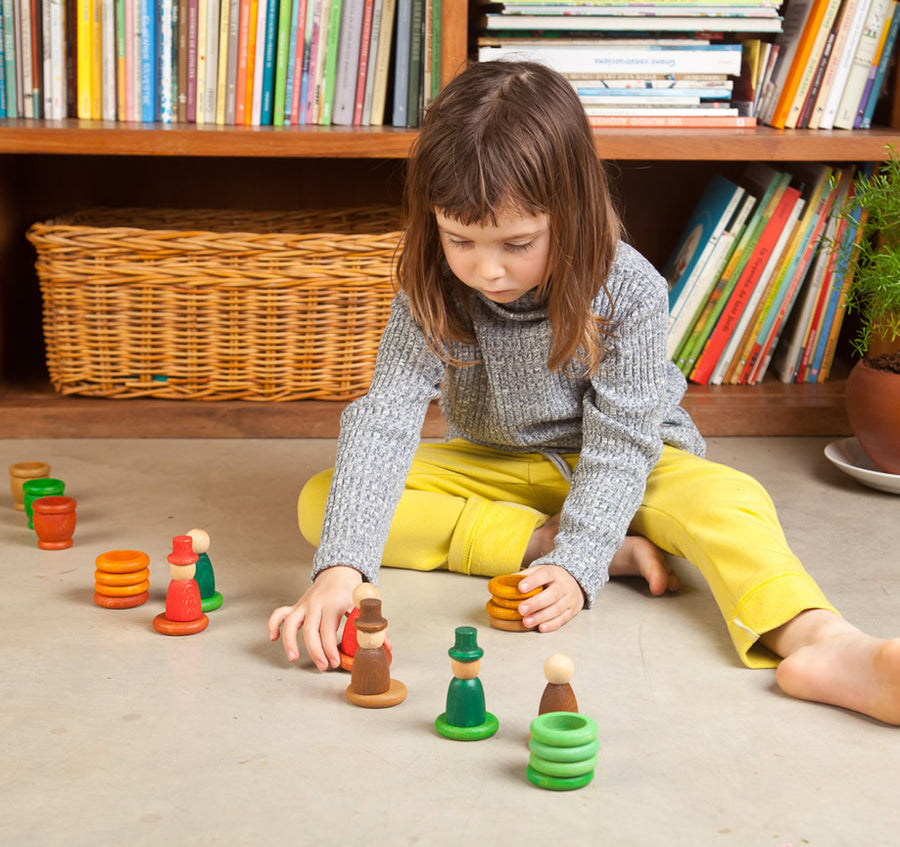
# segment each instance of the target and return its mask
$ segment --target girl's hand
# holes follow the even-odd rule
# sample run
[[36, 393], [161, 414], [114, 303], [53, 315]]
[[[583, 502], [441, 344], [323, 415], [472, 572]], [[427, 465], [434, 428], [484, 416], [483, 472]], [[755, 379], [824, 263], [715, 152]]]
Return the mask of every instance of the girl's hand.
[[550, 632], [558, 629], [577, 615], [584, 606], [584, 597], [581, 587], [572, 575], [562, 567], [554, 565], [543, 565], [523, 571], [525, 576], [517, 586], [523, 594], [542, 586], [543, 591], [521, 602], [518, 607], [519, 613], [523, 615], [523, 624], [529, 628], [537, 627], [540, 632]]
[[342, 617], [353, 608], [352, 595], [354, 588], [362, 582], [362, 576], [356, 569], [344, 566], [335, 566], [322, 571], [310, 587], [294, 605], [281, 607], [273, 612], [268, 622], [268, 633], [271, 641], [277, 640], [280, 632], [284, 651], [289, 661], [294, 662], [299, 658], [298, 634], [302, 630], [304, 643], [309, 656], [320, 671], [326, 670], [329, 666], [336, 668], [340, 663], [337, 640], [337, 633]]

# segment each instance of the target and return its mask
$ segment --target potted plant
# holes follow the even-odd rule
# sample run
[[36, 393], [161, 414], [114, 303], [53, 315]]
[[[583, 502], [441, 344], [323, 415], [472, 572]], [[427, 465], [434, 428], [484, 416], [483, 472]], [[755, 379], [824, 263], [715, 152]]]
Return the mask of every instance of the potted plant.
[[858, 315], [859, 329], [852, 343], [860, 358], [852, 370], [846, 386], [846, 406], [851, 426], [863, 450], [882, 471], [900, 475], [900, 161], [894, 148], [890, 146], [888, 159], [872, 174], [859, 177], [855, 183], [855, 190], [840, 211], [842, 217], [861, 221], [861, 231], [853, 246], [855, 268], [846, 293], [847, 310]]

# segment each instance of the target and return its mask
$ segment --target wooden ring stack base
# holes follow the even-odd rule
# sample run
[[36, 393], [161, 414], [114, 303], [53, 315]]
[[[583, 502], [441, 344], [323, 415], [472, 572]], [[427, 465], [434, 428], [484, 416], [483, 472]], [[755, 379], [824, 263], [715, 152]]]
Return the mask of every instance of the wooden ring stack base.
[[407, 696], [407, 688], [404, 683], [392, 678], [388, 690], [384, 692], [375, 694], [360, 694], [352, 691], [352, 684], [347, 686], [346, 693], [347, 700], [355, 705], [367, 708], [385, 708], [394, 706], [403, 702]]
[[580, 788], [591, 782], [597, 762], [597, 754], [599, 749], [598, 730], [596, 722], [586, 715], [568, 712], [547, 712], [531, 721], [529, 746], [530, 754], [526, 774], [529, 781], [541, 788], [560, 791]]
[[201, 617], [191, 621], [174, 621], [166, 617], [164, 612], [157, 615], [153, 620], [153, 626], [156, 631], [164, 635], [177, 636], [183, 636], [195, 634], [201, 632], [207, 628], [210, 620], [206, 614], [201, 614]]
[[518, 584], [525, 574], [518, 573], [495, 576], [488, 582], [488, 589], [491, 594], [491, 599], [485, 604], [491, 626], [500, 630], [518, 632], [531, 631], [522, 622], [522, 616], [517, 610], [519, 603], [523, 600], [539, 593], [544, 588], [540, 587], [527, 593], [521, 593], [518, 589]]
[[95, 589], [94, 600], [96, 604], [104, 608], [115, 609], [133, 608], [141, 605], [149, 598], [149, 556], [143, 552], [132, 550], [116, 550], [103, 553], [95, 559]]

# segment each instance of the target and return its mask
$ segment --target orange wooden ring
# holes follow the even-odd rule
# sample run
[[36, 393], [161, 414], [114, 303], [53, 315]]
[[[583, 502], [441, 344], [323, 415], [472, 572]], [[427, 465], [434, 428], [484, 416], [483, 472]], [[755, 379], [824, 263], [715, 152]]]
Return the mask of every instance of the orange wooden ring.
[[99, 593], [111, 597], [119, 597], [134, 596], [148, 591], [150, 584], [149, 580], [145, 580], [134, 585], [118, 586], [110, 586], [95, 584], [95, 590]]
[[164, 613], [160, 613], [153, 620], [153, 627], [162, 634], [176, 636], [189, 635], [199, 633], [207, 628], [209, 621], [208, 615], [202, 614], [199, 619], [185, 622], [169, 620]]
[[133, 550], [114, 550], [100, 554], [95, 561], [97, 569], [110, 573], [132, 573], [149, 567], [150, 560], [148, 555], [142, 552]]
[[505, 599], [522, 599], [533, 596], [543, 590], [542, 586], [524, 594], [518, 591], [518, 583], [524, 578], [525, 574], [518, 573], [516, 574], [506, 574], [493, 577], [488, 584], [488, 589], [492, 595]]
[[504, 608], [496, 605], [493, 601], [489, 600], [486, 604], [486, 610], [491, 617], [504, 620], [522, 620], [523, 616], [514, 609]]
[[94, 601], [100, 607], [111, 609], [120, 609], [133, 608], [141, 605], [147, 601], [149, 597], [149, 592], [128, 597], [109, 597], [95, 592]]
[[95, 570], [94, 578], [96, 583], [100, 585], [113, 587], [134, 585], [150, 579], [149, 567], [132, 573], [110, 573], [99, 570]]
[[533, 630], [525, 626], [521, 620], [507, 620], [490, 617], [489, 620], [491, 626], [496, 629], [505, 631], [516, 632], [528, 632]]
[[519, 604], [522, 602], [522, 598], [508, 599], [503, 598], [492, 595], [491, 598], [495, 606], [507, 609], [517, 609]]

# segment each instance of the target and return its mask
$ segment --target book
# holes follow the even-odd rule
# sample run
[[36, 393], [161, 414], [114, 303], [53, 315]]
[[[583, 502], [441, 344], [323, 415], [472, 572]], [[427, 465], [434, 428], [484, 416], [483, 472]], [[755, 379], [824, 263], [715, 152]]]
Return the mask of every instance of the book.
[[331, 124], [349, 126], [353, 124], [355, 108], [363, 25], [366, 4], [365, 0], [343, 0], [336, 60], [333, 102]]
[[140, 41], [141, 45], [140, 57], [141, 77], [140, 121], [150, 123], [156, 120], [158, 110], [156, 104], [158, 97], [156, 35], [156, 13], [154, 0], [142, 0], [140, 25], [141, 29]]
[[235, 109], [234, 124], [239, 125], [245, 125], [247, 121], [248, 91], [248, 83], [249, 75], [248, 70], [250, 51], [251, 14], [256, 8], [251, 9], [252, 0], [240, 0], [239, 15], [239, 30], [237, 56], [237, 60], [235, 72]]
[[[7, 117], [13, 118], [18, 117], [16, 87], [16, 59], [14, 25], [13, 0], [2, 0], [2, 10], [4, 22], [3, 44], [4, 52], [3, 64], [4, 64], [6, 106]], [[80, 24], [81, 7], [85, 0], [79, 0], [77, 20]], [[79, 25], [78, 34], [81, 38], [81, 30]], [[80, 64], [78, 70], [80, 76], [81, 70]]]
[[[265, 70], [266, 43], [270, 29], [269, 10], [277, 0], [258, 0], [256, 12], [256, 26], [255, 49], [252, 59], [252, 78], [250, 66], [248, 69], [248, 113], [246, 123], [253, 126], [261, 125], [262, 104]], [[254, 33], [251, 28], [251, 40]]]
[[362, 125], [366, 98], [367, 82], [369, 78], [369, 64], [372, 45], [373, 19], [375, 11], [375, 0], [364, 0], [364, 7], [363, 22], [360, 41], [360, 49], [357, 74], [352, 124], [356, 126]]
[[315, 0], [299, 0], [298, 21], [296, 39], [296, 54], [290, 115], [291, 123], [295, 125], [306, 124], [306, 99], [309, 70], [310, 46], [314, 15]]
[[789, 66], [783, 80], [778, 98], [766, 122], [776, 128], [784, 128], [793, 103], [809, 61], [817, 36], [821, 29], [823, 20], [833, 0], [814, 0], [797, 43]]
[[203, 125], [206, 121], [206, 107], [205, 102], [208, 22], [208, 0], [197, 0], [196, 49], [196, 65], [195, 74], [196, 78], [194, 120], [199, 125]]
[[218, 87], [221, 14], [221, 6], [222, 0], [207, 0], [206, 21], [205, 56], [205, 72], [202, 79], [198, 78], [198, 87], [202, 81], [203, 123], [208, 124], [216, 124]]
[[231, 21], [231, 9], [232, 3], [228, 0], [219, 0], [220, 14], [218, 36], [218, 48], [216, 78], [216, 104], [214, 122], [218, 125], [225, 125], [226, 106], [228, 83], [229, 48]]
[[[92, 21], [94, 0], [77, 0], [76, 8], [77, 12], [77, 118], [89, 120], [92, 116], [92, 78], [91, 63], [93, 35]], [[16, 116], [18, 97], [15, 84], [16, 78], [15, 68], [18, 63], [13, 62], [12, 73], [7, 76], [14, 81], [12, 98], [8, 98], [8, 117]], [[9, 49], [6, 54], [15, 58], [15, 49]], [[10, 3], [10, 13], [7, 19], [12, 20], [12, 3]], [[4, 10], [7, 2], [4, 0]]]
[[890, 25], [887, 31], [878, 66], [875, 72], [867, 100], [862, 114], [859, 119], [859, 128], [865, 129], [870, 128], [872, 119], [878, 99], [886, 78], [888, 69], [891, 65], [891, 60], [900, 28], [900, 6], [895, 2], [893, 9]]
[[890, 7], [889, 0], [873, 0], [861, 32], [837, 109], [833, 123], [834, 128], [845, 129], [853, 129], [858, 111], [882, 33], [886, 26], [888, 12]]
[[246, 54], [245, 81], [245, 100], [243, 114], [243, 125], [252, 126], [256, 79], [257, 45], [259, 41], [259, 34], [260, 28], [265, 26], [264, 17], [260, 18], [260, 3], [266, 0], [250, 0], [248, 16], [248, 37]]
[[[787, 188], [791, 178], [787, 174], [754, 162], [747, 170], [741, 180], [749, 184], [748, 188], [762, 193], [762, 199], [755, 209], [742, 238], [725, 271], [713, 290], [701, 316], [703, 324], [692, 331], [692, 337], [699, 328], [700, 334], [692, 341], [694, 361], [688, 377], [705, 383], [724, 344], [725, 323], [720, 321], [740, 282], [745, 290], [750, 276], [749, 265], [751, 257], [757, 255], [760, 240]], [[710, 348], [710, 342], [718, 327], [716, 342]], [[734, 298], [735, 311], [740, 299]], [[729, 323], [738, 317], [736, 313], [731, 316]], [[703, 367], [697, 370], [702, 359]]]
[[695, 42], [677, 44], [652, 44], [578, 43], [556, 44], [536, 41], [503, 45], [481, 45], [478, 49], [478, 61], [490, 61], [509, 58], [519, 58], [540, 61], [549, 65], [559, 72], [632, 73], [662, 72], [667, 73], [719, 73], [737, 77], [740, 73], [742, 49], [740, 44], [702, 44]]
[[320, 83], [321, 95], [319, 118], [318, 123], [329, 126], [332, 122], [334, 94], [336, 74], [338, 48], [340, 37], [340, 27], [344, 0], [330, 0], [330, 10], [326, 42], [325, 60], [322, 79]]
[[729, 335], [722, 352], [709, 379], [709, 384], [721, 384], [730, 379], [741, 367], [738, 355], [745, 341], [753, 340], [746, 338], [752, 331], [759, 309], [761, 310], [785, 251], [794, 234], [801, 214], [806, 202], [798, 188], [787, 218], [776, 235], [776, 240], [757, 280], [753, 285], [741, 313]]
[[703, 31], [722, 33], [778, 33], [782, 27], [780, 16], [765, 17], [755, 16], [720, 15], [707, 19], [697, 15], [667, 16], [654, 16], [646, 15], [640, 18], [613, 14], [572, 15], [488, 13], [480, 17], [480, 26], [487, 31], [528, 31], [551, 30], [599, 32], [651, 32], [674, 31], [692, 33]]
[[688, 321], [689, 302], [705, 265], [742, 200], [745, 190], [716, 172], [710, 180], [694, 209], [675, 247], [661, 271], [669, 286], [669, 328], [667, 354], [671, 359]]
[[372, 101], [370, 112], [369, 125], [382, 125], [385, 118], [387, 87], [390, 59], [394, 40], [396, 0], [382, 0], [382, 8], [381, 21], [379, 28], [379, 36], [374, 69]]
[[[411, 41], [411, 29], [413, 0], [397, 0], [397, 13], [394, 54], [394, 93], [391, 124], [395, 126], [405, 127], [407, 123], [407, 115], [409, 92], [409, 65]], [[479, 62], [485, 60], [479, 54]]]
[[422, 101], [422, 78], [424, 7], [426, 0], [412, 0], [412, 14], [410, 26], [409, 77], [407, 87], [406, 127], [417, 127], [420, 119], [420, 108]]
[[225, 75], [225, 100], [223, 120], [224, 125], [236, 125], [237, 82], [240, 45], [241, 12], [242, 0], [220, 0], [223, 4], [228, 2], [228, 24], [227, 51]]
[[321, 100], [322, 78], [324, 70], [328, 22], [330, 17], [329, 10], [330, 0], [316, 0], [315, 21], [312, 33], [307, 91], [308, 112], [307, 117], [307, 124], [318, 124]]
[[298, 21], [298, 10], [299, 2], [291, 2], [291, 0], [280, 0], [278, 12], [278, 25], [274, 79], [274, 89], [272, 97], [272, 118], [271, 123], [276, 126], [282, 126], [285, 121], [285, 111], [289, 112], [290, 104], [288, 74], [290, 55], [296, 44], [296, 38], [292, 39], [292, 27], [295, 34]]
[[833, 51], [837, 33], [834, 20], [828, 31], [824, 46], [815, 68], [803, 105], [794, 128], [808, 128], [819, 94], [821, 90]]
[[[266, 11], [266, 26], [262, 54], [261, 84], [258, 113], [254, 103], [254, 121], [256, 125], [272, 125], [273, 119], [276, 57], [280, 14], [279, 5], [279, 0], [268, 0]], [[285, 5], [289, 5], [289, 0], [285, 0]]]
[[175, 118], [176, 111], [173, 91], [175, 86], [174, 75], [176, 67], [176, 43], [177, 33], [175, 16], [177, 8], [174, 0], [163, 0], [160, 4], [159, 62], [160, 74], [159, 80], [160, 88], [159, 116], [162, 123], [172, 123]]

